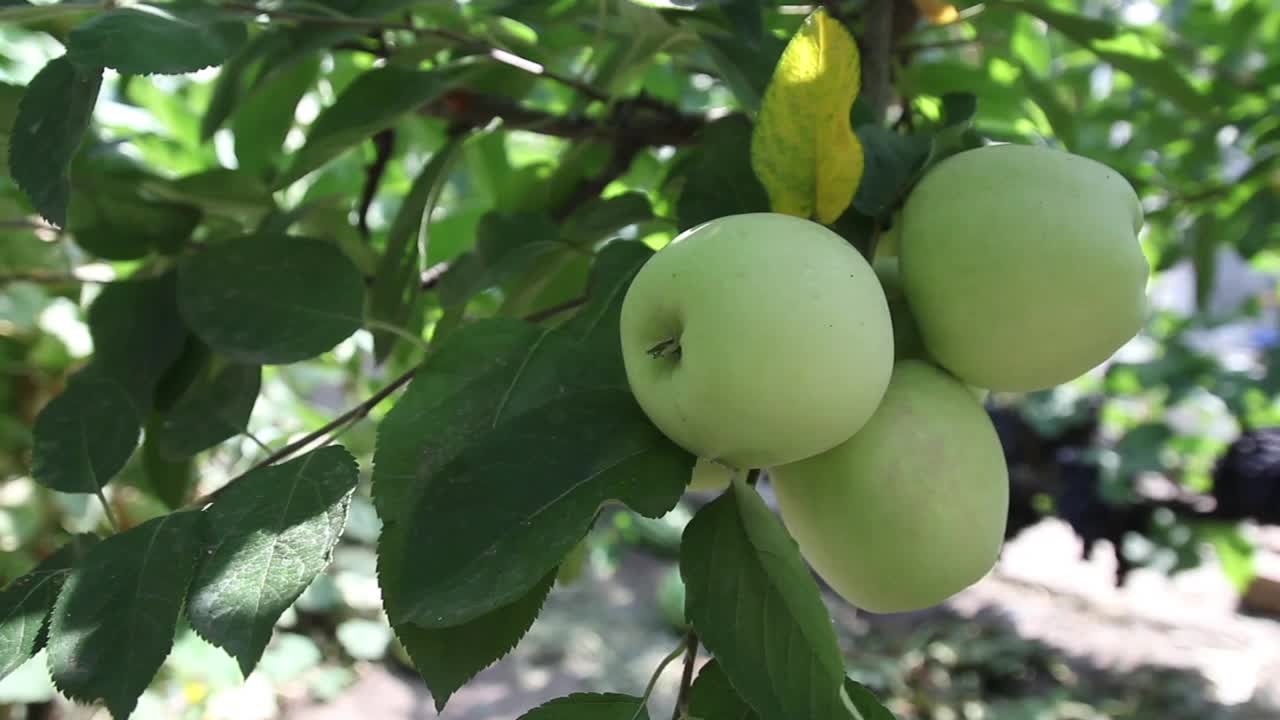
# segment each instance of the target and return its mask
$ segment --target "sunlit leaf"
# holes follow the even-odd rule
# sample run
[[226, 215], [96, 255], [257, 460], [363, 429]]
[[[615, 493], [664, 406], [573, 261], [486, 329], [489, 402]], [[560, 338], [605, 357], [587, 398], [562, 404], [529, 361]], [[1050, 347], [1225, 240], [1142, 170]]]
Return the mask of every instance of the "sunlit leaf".
[[820, 9], [809, 16], [783, 52], [766, 92], [753, 137], [751, 157], [752, 165], [768, 193], [774, 211], [805, 217], [815, 216], [823, 223], [834, 222], [851, 202], [863, 173], [863, 148], [850, 126], [849, 113], [860, 86], [859, 52], [853, 39], [841, 23]]

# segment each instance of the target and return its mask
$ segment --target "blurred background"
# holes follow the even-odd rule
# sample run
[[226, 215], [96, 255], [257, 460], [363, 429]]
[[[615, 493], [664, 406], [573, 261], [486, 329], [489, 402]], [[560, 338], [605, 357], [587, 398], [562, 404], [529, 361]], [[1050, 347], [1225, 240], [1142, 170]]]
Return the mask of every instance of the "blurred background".
[[[940, 608], [889, 617], [857, 613], [828, 594], [852, 675], [879, 693], [902, 720], [1263, 719], [1280, 715], [1280, 296], [1280, 5], [1268, 0], [1080, 0], [968, 3], [899, 0], [896, 14], [891, 122], [901, 129], [938, 120], [943, 94], [968, 91], [978, 96], [974, 130], [992, 140], [1047, 144], [1098, 159], [1121, 171], [1137, 187], [1148, 216], [1141, 240], [1154, 271], [1148, 328], [1100, 369], [1051, 391], [988, 399], [1009, 460], [1013, 493], [1008, 544], [994, 573]], [[316, 52], [296, 91], [260, 87], [207, 142], [199, 130], [220, 77], [217, 69], [184, 76], [127, 77], [108, 71], [77, 187], [111, 195], [94, 163], [139, 162], [155, 174], [151, 188], [231, 223], [310, 203], [308, 221], [368, 268], [417, 169], [444, 140], [444, 118], [411, 116], [397, 124], [380, 191], [359, 218], [352, 207], [380, 150], [369, 142], [273, 197], [260, 178], [300, 145], [311, 122], [353, 78], [385, 57], [429, 58], [440, 49], [415, 35], [387, 31]], [[430, 696], [404, 660], [384, 619], [374, 569], [378, 523], [364, 478], [332, 565], [283, 617], [259, 668], [246, 680], [226, 655], [184, 630], [135, 718], [238, 719], [437, 718]], [[812, 4], [603, 0], [410, 3], [412, 22], [467, 30], [625, 96], [643, 92], [694, 114], [750, 108], [740, 79], [777, 52]], [[49, 492], [28, 477], [32, 419], [93, 350], [84, 312], [105, 281], [127, 275], [139, 263], [42, 224], [8, 176], [0, 178], [0, 583], [18, 577], [72, 533], [95, 530], [105, 521], [95, 498]], [[708, 496], [694, 494], [660, 522], [610, 510], [566, 566], [542, 616], [514, 652], [457, 693], [443, 718], [506, 720], [543, 701], [578, 689], [638, 692], [681, 637], [683, 589], [673, 568], [682, 525]], [[430, 220], [431, 262], [447, 261], [472, 248], [478, 219], [532, 185], [548, 182], [585, 145], [499, 125], [468, 142]], [[363, 330], [315, 361], [267, 368], [248, 430], [273, 447], [323, 424], [414, 362], [411, 348], [375, 365], [372, 336]], [[260, 447], [243, 435], [199, 456], [192, 467], [159, 469], [141, 452], [108, 496], [129, 526], [167, 510], [148, 484], [157, 472], [183, 472], [212, 488], [261, 459]], [[657, 218], [622, 230], [658, 245], [672, 237], [685, 148], [641, 148], [604, 195], [637, 192], [649, 199]], [[0, 134], [8, 134], [23, 87], [47, 60], [62, 53], [59, 24], [4, 23], [9, 1], [0, 2]], [[0, 683], [0, 718], [88, 718], [96, 713], [60, 701], [38, 657]], [[493, 74], [487, 92], [550, 113], [575, 111], [572, 92], [510, 72]], [[752, 48], [720, 20], [721, 6], [763, 6], [764, 34]], [[381, 408], [342, 436], [367, 474]], [[253, 142], [256, 112], [285, 114], [277, 146]], [[492, 315], [503, 299], [500, 287], [469, 300], [470, 316]], [[864, 2], [823, 3], [858, 28]], [[665, 707], [678, 681], [674, 667], [661, 677], [655, 693]], [[428, 326], [443, 315], [429, 294]]]

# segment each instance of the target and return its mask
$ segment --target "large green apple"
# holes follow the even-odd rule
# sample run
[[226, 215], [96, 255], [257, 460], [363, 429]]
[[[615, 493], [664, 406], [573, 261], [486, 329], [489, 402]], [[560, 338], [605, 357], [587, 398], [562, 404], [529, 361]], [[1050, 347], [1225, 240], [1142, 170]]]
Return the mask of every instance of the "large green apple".
[[900, 261], [904, 289], [931, 357], [967, 383], [999, 391], [1030, 391], [1069, 381], [1101, 363], [1139, 331], [1147, 315], [1146, 286], [1149, 268], [1135, 235], [1143, 223], [1143, 212], [1133, 188], [1117, 172], [1091, 159], [1045, 148], [1014, 145], [996, 145], [958, 153], [931, 170], [908, 197], [901, 215]]
[[1002, 544], [1008, 508], [1008, 473], [1001, 445], [988, 415], [967, 387], [942, 370], [921, 360], [898, 362], [881, 406], [861, 431], [834, 449], [806, 460], [772, 469], [770, 475], [782, 519], [807, 561], [828, 584], [853, 605], [874, 612], [902, 612], [935, 605], [980, 579], [993, 567]]
[[893, 339], [888, 307], [870, 264], [838, 234], [810, 220], [774, 213], [750, 213], [719, 218], [685, 231], [647, 261], [628, 288], [621, 311], [621, 346], [628, 381], [637, 401], [656, 426], [673, 441], [698, 456], [739, 468], [765, 467], [804, 459], [842, 443], [865, 423], [880, 402], [892, 371]]

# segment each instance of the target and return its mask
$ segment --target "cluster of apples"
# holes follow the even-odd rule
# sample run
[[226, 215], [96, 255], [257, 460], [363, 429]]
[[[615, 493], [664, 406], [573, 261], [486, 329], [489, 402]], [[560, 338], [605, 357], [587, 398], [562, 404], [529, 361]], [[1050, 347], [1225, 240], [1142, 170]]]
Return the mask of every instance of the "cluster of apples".
[[934, 605], [977, 581], [993, 567], [1002, 544], [1008, 504], [1008, 474], [1002, 447], [981, 400], [987, 390], [1018, 392], [1048, 387], [1073, 379], [1100, 364], [1140, 330], [1147, 313], [1148, 265], [1136, 237], [1144, 218], [1135, 191], [1119, 174], [1094, 160], [1046, 148], [995, 144], [955, 155], [933, 167], [909, 194], [895, 226], [896, 250], [872, 264], [836, 233], [810, 220], [770, 212], [726, 216], [686, 230], [643, 265], [627, 291], [621, 314], [621, 344], [629, 384], [641, 408], [663, 433], [699, 458], [692, 486], [722, 483], [732, 470], [767, 468], [783, 522], [814, 571], [851, 604], [873, 612], [900, 612]]

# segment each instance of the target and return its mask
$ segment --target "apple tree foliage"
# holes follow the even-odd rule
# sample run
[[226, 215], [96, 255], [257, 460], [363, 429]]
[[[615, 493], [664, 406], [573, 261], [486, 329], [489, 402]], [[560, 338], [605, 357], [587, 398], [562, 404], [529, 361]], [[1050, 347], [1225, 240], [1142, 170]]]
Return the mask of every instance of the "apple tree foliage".
[[[393, 630], [440, 707], [475, 674], [512, 650], [537, 617], [563, 563], [610, 504], [658, 518], [680, 501], [695, 461], [652, 427], [629, 393], [618, 350], [618, 311], [627, 283], [653, 250], [681, 230], [726, 214], [776, 209], [821, 220], [866, 253], [891, 238], [894, 215], [911, 186], [940, 158], [988, 139], [1049, 144], [1101, 160], [1124, 173], [1148, 205], [1145, 247], [1157, 271], [1190, 261], [1201, 301], [1214, 295], [1216, 252], [1225, 245], [1263, 264], [1280, 244], [1280, 60], [1280, 12], [1261, 2], [1145, 2], [836, 0], [816, 9], [765, 0], [416, 2], [412, 0], [104, 3], [0, 1], [0, 261], [0, 438], [4, 479], [28, 474], [50, 491], [104, 503], [104, 521], [88, 529], [51, 531], [36, 550], [0, 569], [0, 676], [46, 647], [49, 673], [63, 694], [126, 718], [170, 651], [176, 627], [188, 626], [253, 672], [279, 618], [329, 562], [355, 494], [369, 491], [382, 526], [377, 548], [379, 590]], [[692, 650], [712, 655], [678, 700], [677, 718], [892, 717], [868, 691], [847, 678], [828, 613], [791, 537], [742, 479], [693, 518], [681, 552]], [[1275, 417], [1274, 379], [1227, 367], [1181, 342], [1180, 333], [1205, 320], [1157, 313], [1149, 333], [1162, 348], [1153, 358], [1114, 366], [1099, 390], [1114, 398], [1144, 397], [1160, 409], [1203, 385], [1251, 424]], [[357, 405], [303, 418], [311, 433], [268, 442], [230, 478], [201, 478], [202, 457], [247, 432], [267, 376], [327, 359], [354, 341], [357, 351], [339, 366], [362, 397]], [[1114, 448], [1125, 470], [1194, 471], [1204, 447], [1154, 418], [1122, 418]], [[574, 694], [529, 711], [526, 720], [650, 717], [635, 687]], [[83, 308], [93, 353], [72, 355], [68, 337], [47, 330], [49, 307]], [[367, 418], [376, 429], [376, 448], [349, 447]], [[144, 511], [127, 512], [118, 497], [148, 497]], [[1221, 546], [1240, 546], [1231, 528], [1216, 530]]]

